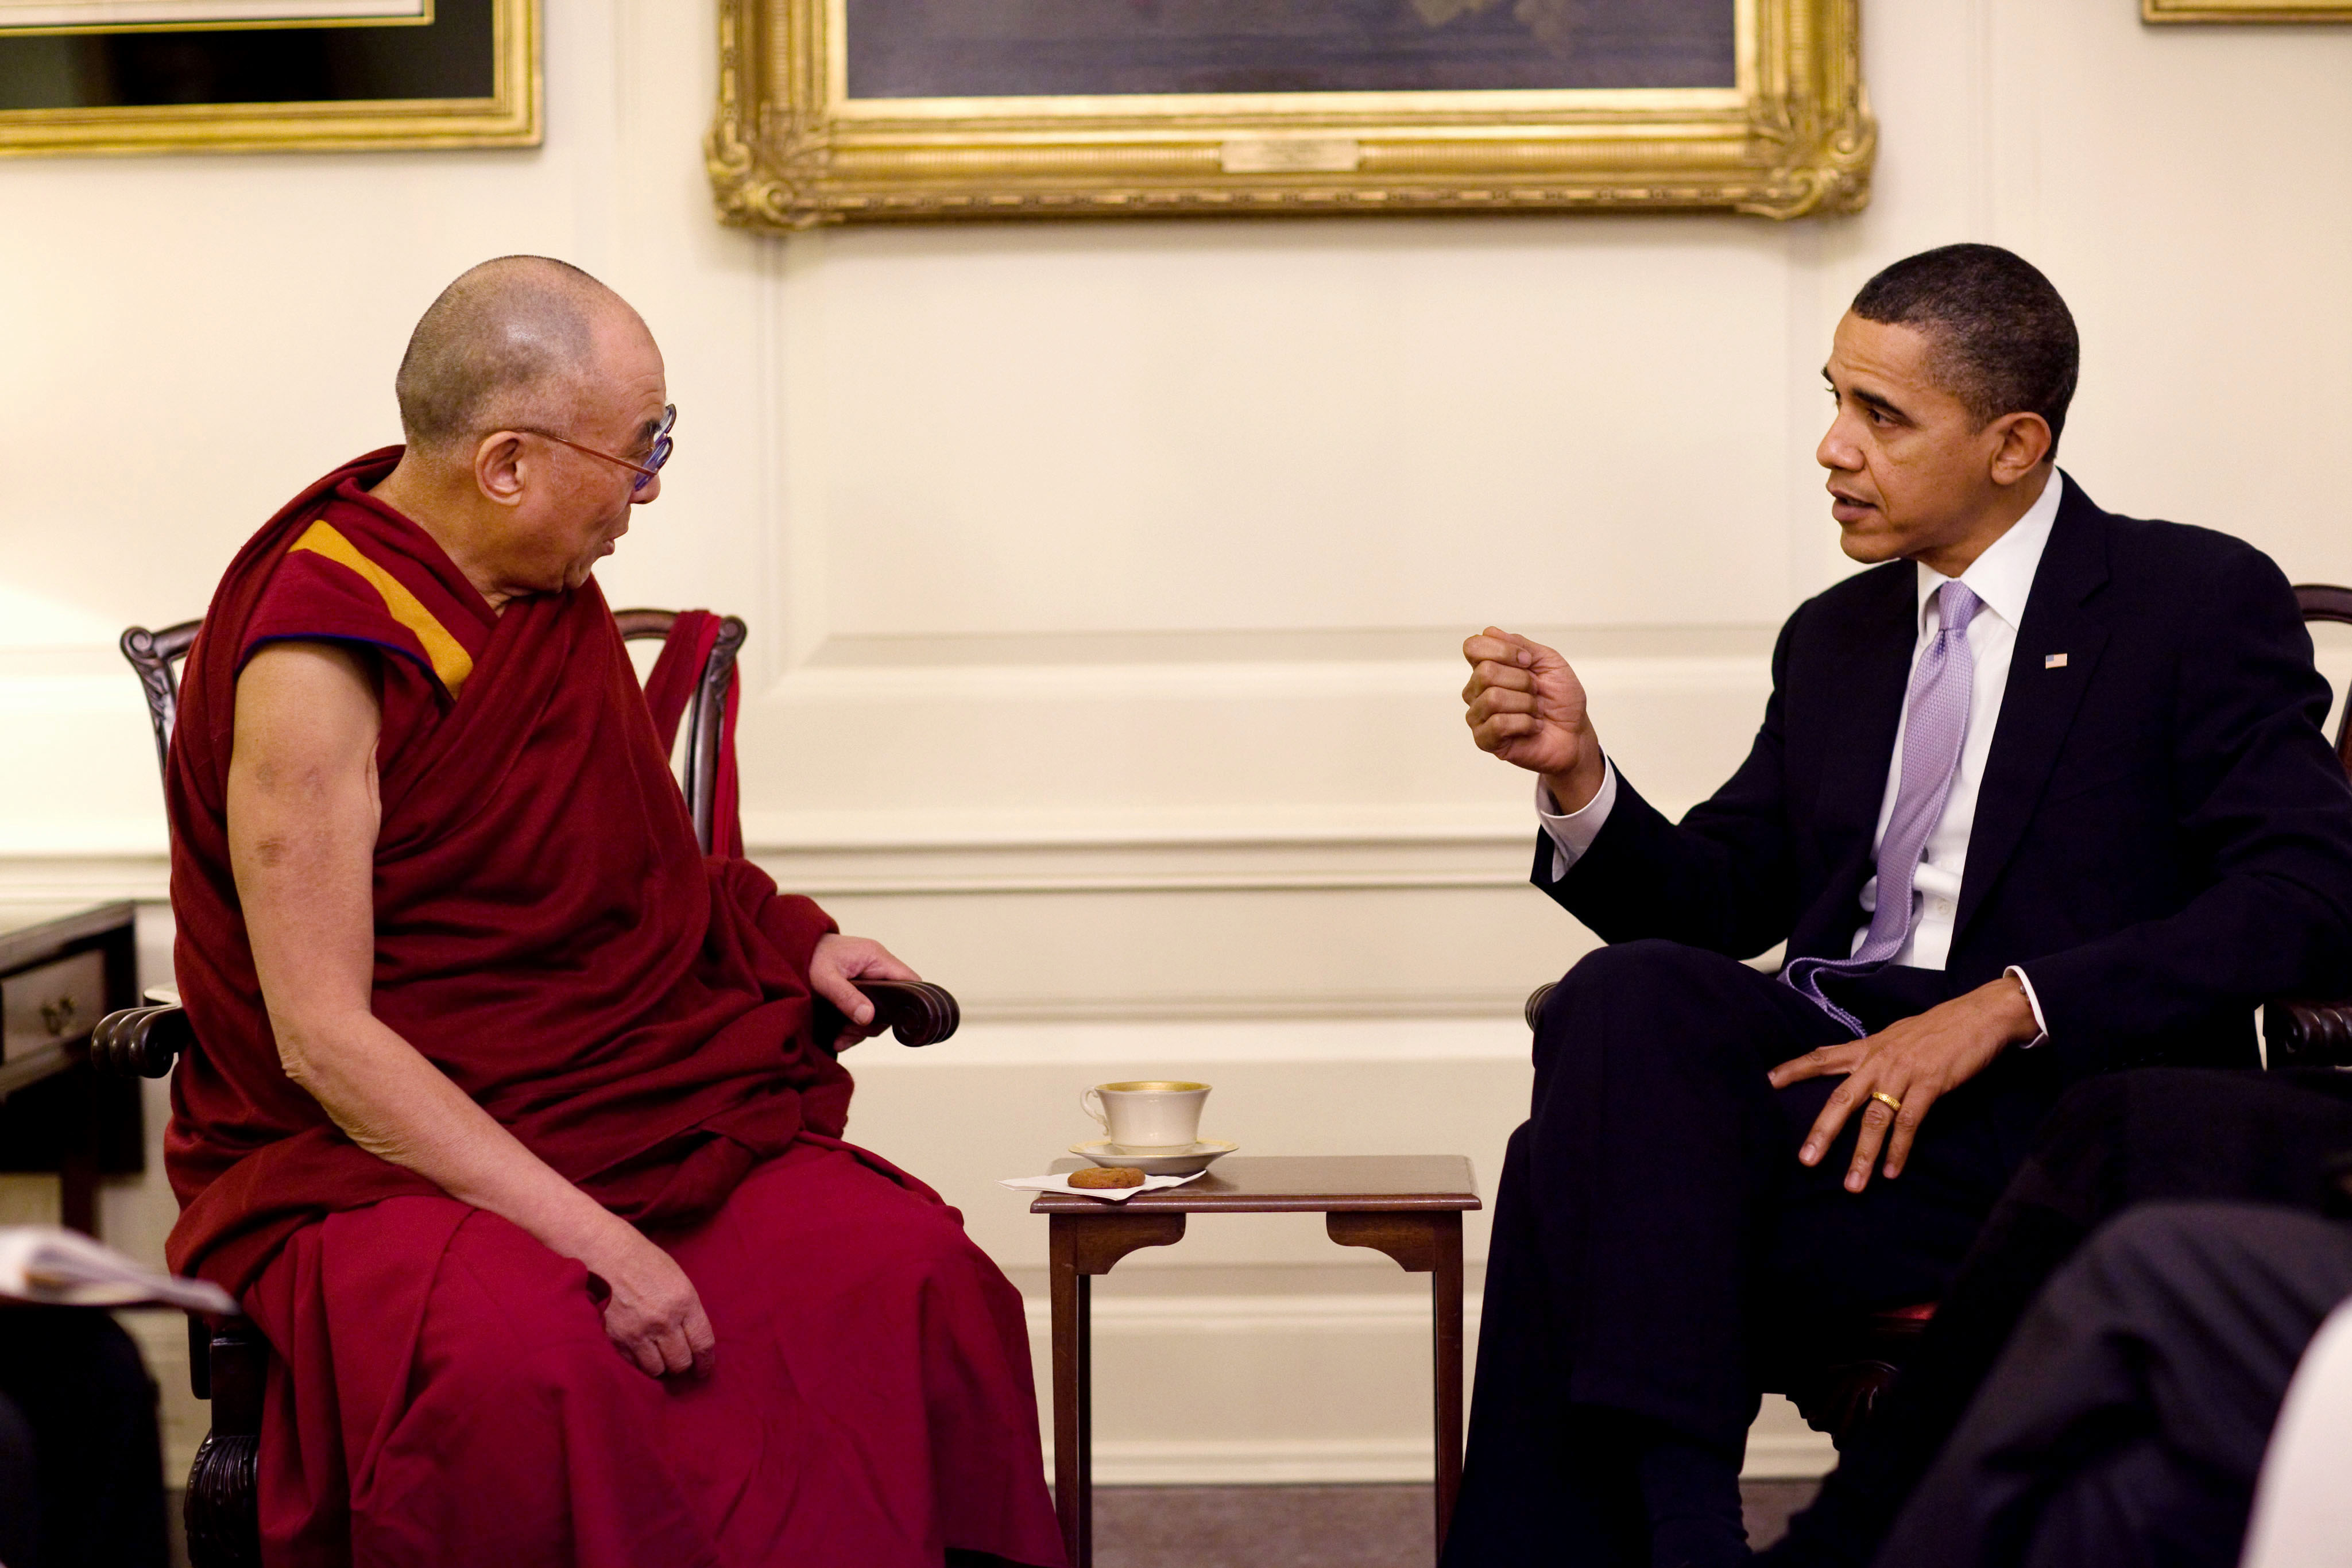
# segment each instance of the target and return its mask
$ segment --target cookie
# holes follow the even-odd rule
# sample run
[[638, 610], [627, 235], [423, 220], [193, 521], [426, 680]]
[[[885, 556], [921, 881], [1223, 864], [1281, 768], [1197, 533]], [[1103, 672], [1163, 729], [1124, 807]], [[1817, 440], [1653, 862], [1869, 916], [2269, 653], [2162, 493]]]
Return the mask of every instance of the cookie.
[[1076, 1188], [1123, 1188], [1139, 1186], [1146, 1181], [1145, 1172], [1138, 1168], [1122, 1166], [1092, 1166], [1071, 1173], [1068, 1178], [1070, 1186]]

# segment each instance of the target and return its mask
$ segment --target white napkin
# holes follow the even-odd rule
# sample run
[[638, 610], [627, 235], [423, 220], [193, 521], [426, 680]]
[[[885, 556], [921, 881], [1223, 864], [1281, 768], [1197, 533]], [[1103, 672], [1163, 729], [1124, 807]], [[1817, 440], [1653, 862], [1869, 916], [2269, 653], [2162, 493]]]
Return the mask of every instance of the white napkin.
[[1204, 1170], [1183, 1176], [1148, 1176], [1141, 1186], [1118, 1188], [1076, 1187], [1070, 1185], [1068, 1173], [1025, 1177], [1003, 1179], [999, 1184], [1013, 1189], [1052, 1192], [1122, 1202], [1139, 1193], [1175, 1187], [1195, 1180], [1208, 1173]]

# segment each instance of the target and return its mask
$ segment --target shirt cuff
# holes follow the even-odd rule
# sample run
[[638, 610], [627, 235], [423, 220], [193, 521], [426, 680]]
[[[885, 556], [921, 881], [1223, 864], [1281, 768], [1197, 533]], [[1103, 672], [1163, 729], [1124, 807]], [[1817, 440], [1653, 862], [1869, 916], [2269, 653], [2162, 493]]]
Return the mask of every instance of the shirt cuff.
[[2014, 965], [2004, 969], [2004, 977], [2016, 977], [2025, 993], [2039, 1032], [2032, 1040], [2023, 1042], [2020, 1049], [2031, 1049], [2046, 1043], [2049, 1038], [2045, 1016], [2032, 982], [2022, 969]]
[[1562, 813], [1556, 810], [1558, 804], [1540, 778], [1537, 780], [1536, 804], [1542, 828], [1555, 847], [1550, 881], [1557, 882], [1564, 877], [1569, 868], [1588, 851], [1600, 833], [1612, 808], [1617, 791], [1617, 780], [1612, 763], [1604, 756], [1604, 778], [1593, 799], [1577, 811]]

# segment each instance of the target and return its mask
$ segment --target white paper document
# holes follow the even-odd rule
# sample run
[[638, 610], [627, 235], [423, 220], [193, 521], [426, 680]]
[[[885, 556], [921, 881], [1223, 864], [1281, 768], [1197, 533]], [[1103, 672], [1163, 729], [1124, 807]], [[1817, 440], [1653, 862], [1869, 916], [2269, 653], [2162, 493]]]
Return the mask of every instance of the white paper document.
[[40, 1304], [100, 1307], [161, 1304], [224, 1315], [236, 1314], [237, 1303], [225, 1290], [208, 1281], [182, 1278], [142, 1267], [133, 1260], [79, 1233], [55, 1226], [0, 1227], [0, 1297]]

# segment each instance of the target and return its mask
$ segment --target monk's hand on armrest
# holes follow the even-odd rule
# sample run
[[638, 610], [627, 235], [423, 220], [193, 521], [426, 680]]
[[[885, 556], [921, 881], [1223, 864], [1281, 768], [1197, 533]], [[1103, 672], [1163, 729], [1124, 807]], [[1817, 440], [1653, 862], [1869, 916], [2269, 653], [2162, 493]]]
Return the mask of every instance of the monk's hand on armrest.
[[810, 980], [812, 989], [839, 1010], [849, 1024], [844, 1040], [865, 1040], [880, 1031], [874, 1006], [855, 986], [858, 979], [919, 980], [921, 977], [875, 940], [830, 934], [820, 938], [811, 961]]
[[606, 1333], [623, 1354], [651, 1377], [706, 1372], [715, 1358], [715, 1334], [691, 1280], [671, 1256], [625, 1221], [610, 1217], [613, 1224], [590, 1245], [580, 1249], [583, 1260], [609, 1293], [602, 1308]]
[[[1938, 1097], [1982, 1071], [2007, 1045], [2033, 1040], [2040, 1031], [2023, 986], [2007, 976], [1858, 1041], [1819, 1049], [1775, 1067], [1769, 1077], [1774, 1089], [1823, 1075], [1845, 1074], [1845, 1081], [1829, 1098], [1800, 1151], [1799, 1159], [1808, 1166], [1820, 1163], [1849, 1116], [1861, 1107], [1858, 1139], [1843, 1186], [1856, 1194], [1865, 1187], [1883, 1146], [1885, 1176], [1899, 1176], [1920, 1124]], [[1896, 1102], [1900, 1110], [1874, 1096], [1881, 1093]]]
[[1463, 652], [1474, 673], [1463, 692], [1466, 721], [1479, 748], [1543, 777], [1559, 810], [1576, 812], [1592, 800], [1605, 779], [1605, 758], [1590, 722], [1584, 688], [1566, 660], [1555, 650], [1492, 626], [1465, 641]]

